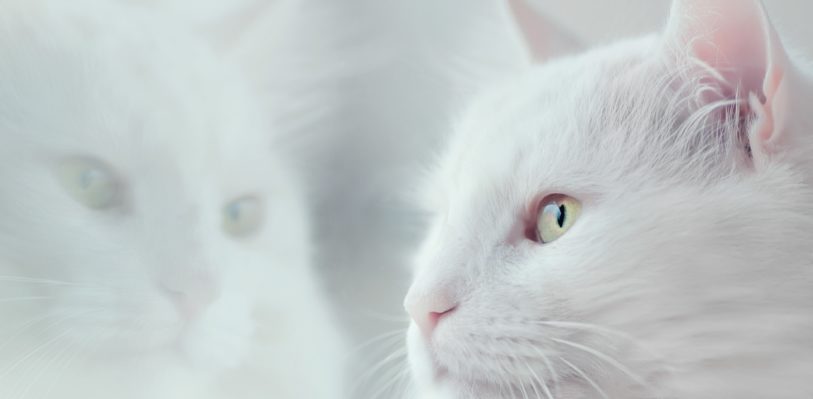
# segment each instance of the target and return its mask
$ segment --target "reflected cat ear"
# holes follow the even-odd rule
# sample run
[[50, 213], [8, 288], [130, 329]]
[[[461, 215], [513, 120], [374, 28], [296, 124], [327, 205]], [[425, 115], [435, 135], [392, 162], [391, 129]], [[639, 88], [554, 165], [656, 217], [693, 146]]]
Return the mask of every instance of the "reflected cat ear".
[[709, 71], [712, 77], [724, 83], [724, 94], [733, 99], [743, 99], [755, 120], [747, 136], [755, 159], [768, 155], [780, 145], [787, 121], [788, 105], [787, 83], [788, 57], [760, 0], [674, 0], [665, 36], [666, 44], [676, 51], [679, 57], [685, 57], [692, 63], [698, 64]]
[[530, 0], [505, 0], [520, 36], [534, 61], [539, 62], [563, 54], [577, 50], [583, 47], [570, 34], [547, 17], [538, 9], [532, 6]]

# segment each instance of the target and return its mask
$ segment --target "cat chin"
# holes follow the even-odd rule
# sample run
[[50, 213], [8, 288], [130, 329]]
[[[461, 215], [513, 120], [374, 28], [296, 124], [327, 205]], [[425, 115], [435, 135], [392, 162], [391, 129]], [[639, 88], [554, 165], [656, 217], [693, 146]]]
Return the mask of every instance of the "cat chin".
[[479, 399], [498, 398], [499, 391], [497, 386], [485, 382], [468, 380], [449, 374], [448, 370], [438, 364], [434, 359], [427, 344], [414, 324], [410, 326], [408, 333], [409, 360], [411, 367], [414, 381], [417, 386], [417, 390], [421, 392], [420, 399], [464, 399]]

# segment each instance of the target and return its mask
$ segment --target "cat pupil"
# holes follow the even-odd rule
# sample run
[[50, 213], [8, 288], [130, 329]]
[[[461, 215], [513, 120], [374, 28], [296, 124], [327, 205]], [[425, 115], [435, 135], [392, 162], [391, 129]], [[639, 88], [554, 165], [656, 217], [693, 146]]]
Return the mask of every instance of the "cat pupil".
[[235, 204], [232, 204], [229, 208], [229, 215], [232, 219], [236, 220], [240, 217], [240, 212], [239, 205]]
[[565, 206], [563, 205], [559, 205], [558, 209], [559, 211], [557, 217], [557, 222], [560, 228], [562, 228], [564, 224], [565, 214]]
[[88, 189], [91, 185], [96, 176], [95, 177], [96, 174], [94, 170], [86, 169], [82, 174], [80, 178], [80, 183], [82, 188], [84, 189]]

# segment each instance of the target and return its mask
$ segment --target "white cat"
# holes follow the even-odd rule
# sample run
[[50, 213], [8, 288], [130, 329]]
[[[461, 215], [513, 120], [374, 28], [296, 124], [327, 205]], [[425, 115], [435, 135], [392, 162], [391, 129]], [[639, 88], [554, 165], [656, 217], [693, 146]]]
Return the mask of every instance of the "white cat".
[[0, 398], [82, 399], [341, 398], [343, 349], [310, 265], [309, 230], [304, 195], [283, 153], [272, 143], [284, 133], [265, 126], [266, 116], [233, 69], [219, 61], [204, 44], [140, 9], [109, 4], [52, 1], [0, 1], [0, 254]]
[[417, 385], [450, 398], [629, 398], [813, 398], [813, 108], [813, 68], [785, 49], [758, 0], [676, 0], [664, 34], [624, 42], [547, 64], [480, 99], [464, 115], [426, 193], [426, 206], [437, 217], [417, 258], [416, 278], [404, 303], [414, 321], [409, 332], [410, 359]]

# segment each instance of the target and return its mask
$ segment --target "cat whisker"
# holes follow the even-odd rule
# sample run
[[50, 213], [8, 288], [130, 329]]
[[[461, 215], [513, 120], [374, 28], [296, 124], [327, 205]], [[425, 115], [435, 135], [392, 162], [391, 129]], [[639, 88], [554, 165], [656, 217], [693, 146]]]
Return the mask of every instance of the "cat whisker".
[[[553, 399], [553, 396], [548, 387], [546, 381], [537, 374], [530, 365], [529, 366], [526, 361], [526, 365], [534, 378], [539, 384], [543, 391], [547, 399]], [[537, 396], [539, 396], [539, 394], [537, 391]], [[536, 391], [535, 387], [534, 390]]]
[[18, 359], [4, 370], [0, 375], [0, 379], [4, 378], [13, 372], [21, 365], [26, 361], [42, 351], [46, 350], [52, 346], [60, 341], [72, 331], [72, 328], [64, 331], [60, 334], [53, 338], [38, 346], [27, 354]]
[[[530, 347], [537, 353], [545, 364], [547, 369], [550, 373], [553, 380], [554, 385], [554, 389], [557, 393], [559, 390], [559, 375], [556, 371], [549, 357], [541, 350], [532, 344]], [[547, 385], [543, 385], [547, 389]]]
[[520, 391], [523, 396], [523, 399], [529, 399], [528, 394], [525, 388], [525, 384], [521, 382], [521, 383], [518, 384], [519, 386]]
[[[45, 373], [52, 369], [56, 362], [65, 356], [76, 344], [75, 343], [63, 346], [61, 351], [57, 349], [48, 361], [42, 366], [40, 366], [39, 371], [34, 377], [30, 379], [29, 383], [22, 387], [20, 395], [18, 396], [20, 399], [24, 399], [33, 386], [42, 378]], [[38, 362], [46, 359], [50, 354], [45, 350], [38, 358]], [[31, 372], [35, 372], [36, 363], [31, 368]], [[27, 378], [22, 378], [21, 383], [27, 380]]]
[[[82, 351], [74, 349], [72, 353], [68, 353], [68, 354], [61, 363], [61, 371], [64, 372], [68, 370], [73, 360], [75, 360], [82, 352]], [[56, 378], [54, 378], [42, 397], [51, 397], [51, 393], [57, 384]], [[76, 348], [86, 347], [88, 343], [92, 341], [88, 338], [87, 338], [80, 343], [76, 343], [71, 347]], [[98, 344], [101, 340], [95, 340]]]
[[554, 342], [571, 347], [592, 355], [604, 361], [623, 373], [633, 380], [635, 382], [643, 387], [649, 388], [649, 384], [645, 380], [615, 359], [604, 353], [584, 345], [563, 339], [553, 338], [549, 338]]
[[[4, 370], [0, 374], [0, 379], [1, 379], [13, 372], [23, 363], [43, 350], [45, 350], [52, 345], [62, 339], [73, 331], [73, 329], [67, 329], [55, 337], [43, 343], [18, 359]], [[61, 324], [73, 319], [95, 312], [99, 311], [97, 308], [92, 310], [77, 312], [69, 316], [64, 317], [45, 327], [46, 331], [58, 326]]]
[[403, 366], [406, 371], [398, 388], [398, 392], [401, 392], [401, 399], [410, 399], [416, 396], [415, 387], [413, 386], [411, 377], [412, 377], [411, 369], [408, 363], [404, 362]]
[[351, 390], [351, 392], [357, 392], [365, 382], [369, 381], [375, 374], [382, 370], [384, 370], [387, 365], [405, 358], [407, 354], [406, 348], [399, 346], [396, 350], [391, 353], [375, 364], [368, 370], [360, 376], [358, 377]]
[[404, 335], [407, 329], [399, 329], [383, 333], [368, 340], [362, 343], [349, 351], [349, 356], [353, 356], [360, 351], [372, 345], [380, 342], [390, 340], [395, 338], [393, 337], [400, 337]]
[[6, 303], [21, 302], [52, 299], [54, 298], [51, 296], [28, 296], [26, 297], [16, 297], [0, 298], [0, 303]]
[[539, 380], [535, 373], [526, 360], [525, 365], [528, 370], [534, 378], [534, 379], [531, 380], [531, 388], [536, 397], [535, 399], [541, 399], [540, 393], [537, 389], [536, 384], [537, 384]]
[[4, 275], [0, 275], [0, 281], [23, 282], [35, 283], [46, 284], [72, 285], [70, 282], [52, 279], [43, 279], [31, 277], [21, 276]]
[[408, 316], [400, 314], [396, 315], [391, 315], [370, 310], [361, 310], [359, 313], [364, 316], [374, 319], [378, 321], [383, 321], [387, 322], [398, 323], [409, 324], [410, 320]]
[[616, 336], [632, 342], [638, 341], [631, 335], [622, 331], [590, 323], [566, 321], [555, 321], [541, 320], [535, 322], [535, 324], [560, 328], [566, 328], [583, 330], [602, 333]]
[[604, 390], [583, 371], [572, 363], [562, 357], [558, 357], [560, 361], [565, 364], [569, 367], [575, 372], [586, 382], [604, 399], [609, 399], [608, 395], [604, 391]]
[[594, 333], [605, 338], [610, 338], [614, 337], [625, 341], [632, 344], [654, 359], [662, 359], [663, 356], [652, 351], [641, 343], [639, 339], [629, 334], [619, 330], [595, 324], [581, 322], [563, 321], [538, 321], [536, 324], [558, 328], [578, 330]]
[[511, 388], [511, 393], [512, 399], [516, 399], [517, 398], [515, 389], [516, 389], [515, 385], [511, 384], [509, 384], [510, 390]]
[[36, 285], [61, 286], [72, 287], [97, 288], [103, 288], [105, 287], [94, 284], [51, 279], [46, 279], [23, 276], [1, 275], [0, 278], [0, 283], [20, 283]]
[[[522, 381], [515, 385], [518, 385], [519, 390], [522, 395], [522, 399], [529, 399], [528, 394], [525, 388], [525, 383]], [[511, 359], [518, 364], [522, 364], [519, 358], [509, 351], [509, 358]], [[506, 374], [516, 374], [516, 370], [511, 370], [509, 373], [507, 370]]]
[[[397, 384], [403, 377], [409, 373], [409, 369], [403, 365], [399, 368], [394, 368], [391, 372], [387, 374], [387, 380], [382, 380], [382, 383], [379, 383], [380, 387], [373, 392], [369, 397], [369, 399], [375, 399], [380, 397], [384, 394], [391, 391], [395, 388]], [[388, 397], [384, 395], [384, 399], [388, 399]]]
[[35, 325], [40, 322], [46, 321], [56, 316], [50, 313], [45, 313], [45, 314], [29, 319], [22, 323], [12, 326], [5, 331], [13, 330], [13, 329], [17, 328], [18, 330], [6, 339], [0, 346], [0, 351], [1, 351], [18, 337], [29, 328]]

